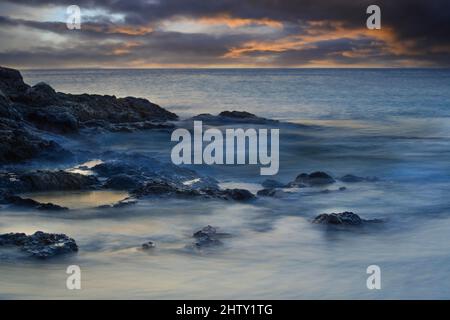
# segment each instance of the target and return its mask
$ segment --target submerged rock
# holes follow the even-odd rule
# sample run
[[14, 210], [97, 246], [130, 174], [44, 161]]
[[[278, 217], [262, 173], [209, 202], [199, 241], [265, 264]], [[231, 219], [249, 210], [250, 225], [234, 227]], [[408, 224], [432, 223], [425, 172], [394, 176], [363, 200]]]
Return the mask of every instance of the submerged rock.
[[192, 237], [196, 238], [196, 242], [194, 242], [194, 246], [198, 248], [202, 248], [207, 247], [220, 245], [224, 244], [218, 239], [220, 238], [227, 237], [231, 235], [224, 233], [218, 233], [216, 228], [209, 225], [194, 233]]
[[282, 190], [274, 188], [268, 188], [260, 190], [257, 192], [257, 196], [268, 197], [281, 197], [281, 196], [286, 193]]
[[356, 214], [352, 212], [344, 212], [340, 213], [321, 214], [316, 217], [312, 222], [316, 224], [337, 225], [359, 226], [367, 222], [382, 222], [379, 219], [367, 220], [361, 218]]
[[224, 111], [217, 115], [206, 114], [208, 113], [198, 115], [191, 118], [191, 120], [202, 121], [208, 124], [222, 124], [233, 123], [256, 124], [269, 124], [280, 123], [276, 120], [268, 119], [261, 117], [259, 117], [251, 113], [244, 111]]
[[331, 176], [324, 172], [319, 171], [309, 174], [305, 173], [299, 174], [293, 182], [289, 183], [289, 186], [294, 187], [317, 186], [321, 186], [330, 184], [335, 183], [335, 181]]
[[250, 191], [243, 189], [225, 189], [224, 191], [220, 191], [218, 192], [219, 196], [222, 194], [229, 199], [237, 201], [246, 201], [254, 199], [255, 197]]
[[143, 244], [142, 243], [142, 248], [143, 250], [147, 250], [155, 248], [155, 246], [156, 246], [154, 242], [150, 241], [148, 242], [147, 242]]
[[70, 238], [64, 234], [53, 234], [45, 233], [41, 231], [37, 231], [37, 232], [29, 236], [23, 233], [12, 233], [0, 235], [0, 247], [5, 246], [14, 246], [18, 247], [27, 254], [32, 257], [44, 259], [64, 254], [73, 253], [78, 251], [78, 247], [74, 239]]

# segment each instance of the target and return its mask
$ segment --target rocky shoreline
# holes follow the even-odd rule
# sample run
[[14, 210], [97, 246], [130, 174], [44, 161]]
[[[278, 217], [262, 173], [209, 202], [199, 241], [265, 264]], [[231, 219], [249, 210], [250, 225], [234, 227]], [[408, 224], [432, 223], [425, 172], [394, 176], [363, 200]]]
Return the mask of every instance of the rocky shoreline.
[[[73, 151], [65, 148], [48, 136], [81, 136], [86, 132], [132, 132], [138, 130], [169, 130], [177, 125], [178, 116], [145, 99], [132, 97], [121, 98], [91, 94], [77, 95], [57, 92], [47, 84], [42, 82], [32, 86], [25, 83], [19, 71], [0, 66], [0, 166], [8, 165], [8, 170], [0, 170], [0, 205], [14, 206], [34, 210], [65, 211], [70, 209], [53, 203], [40, 203], [32, 199], [22, 197], [21, 194], [45, 191], [122, 190], [128, 192], [129, 197], [117, 203], [98, 208], [118, 208], [136, 203], [139, 199], [153, 197], [161, 198], [214, 199], [225, 201], [253, 201], [260, 197], [283, 197], [284, 190], [326, 186], [334, 184], [338, 180], [345, 183], [376, 182], [377, 178], [348, 175], [337, 179], [325, 172], [301, 173], [292, 182], [284, 183], [274, 180], [266, 180], [256, 195], [245, 189], [222, 189], [214, 178], [204, 176], [190, 169], [159, 161], [143, 155], [124, 155], [106, 158], [90, 168], [90, 174], [82, 174], [66, 170], [26, 169], [27, 162], [44, 160], [57, 163], [73, 156]], [[35, 257], [45, 258], [78, 250], [76, 242], [65, 235], [54, 235], [38, 232], [33, 235], [13, 234], [0, 235], [0, 246], [15, 246]], [[259, 117], [244, 111], [224, 111], [218, 115], [202, 114], [187, 120], [202, 120], [208, 125], [247, 124], [278, 124], [278, 121]], [[356, 214], [345, 212], [337, 214], [323, 214], [311, 221], [316, 224], [357, 226], [367, 223]], [[196, 248], [220, 244], [220, 236], [213, 227], [209, 226], [194, 234]], [[146, 244], [147, 250], [155, 245]], [[343, 192], [345, 186], [338, 189]]]

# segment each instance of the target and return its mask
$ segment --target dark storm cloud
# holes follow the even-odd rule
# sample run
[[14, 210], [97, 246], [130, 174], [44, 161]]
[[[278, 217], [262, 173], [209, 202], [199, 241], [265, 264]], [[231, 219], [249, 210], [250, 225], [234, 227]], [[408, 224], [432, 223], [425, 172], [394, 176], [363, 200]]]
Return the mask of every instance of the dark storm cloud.
[[[105, 0], [101, 1], [81, 0], [75, 2], [83, 9], [102, 9], [107, 13], [123, 15], [124, 19], [121, 25], [113, 24], [104, 17], [91, 17], [86, 28], [77, 36], [88, 43], [93, 39], [111, 39], [125, 41], [137, 41], [128, 52], [124, 48], [123, 54], [113, 59], [112, 54], [95, 54], [91, 61], [107, 61], [116, 62], [128, 59], [145, 60], [145, 55], [153, 57], [148, 62], [164, 63], [227, 64], [225, 56], [228, 50], [246, 46], [249, 41], [277, 41], [276, 37], [282, 38], [301, 33], [309, 34], [305, 27], [311, 22], [323, 22], [321, 28], [332, 33], [338, 31], [365, 28], [367, 5], [378, 4], [382, 10], [382, 28], [388, 30], [386, 38], [370, 40], [366, 37], [354, 38], [342, 35], [340, 39], [318, 39], [312, 46], [274, 49], [255, 46], [255, 49], [245, 51], [240, 58], [236, 57], [230, 63], [256, 61], [265, 54], [267, 60], [276, 65], [299, 65], [325, 60], [346, 64], [370, 62], [391, 63], [395, 66], [395, 61], [416, 61], [420, 63], [450, 66], [450, 0], [364, 0], [360, 1], [350, 0], [218, 0], [211, 1], [191, 0]], [[220, 35], [172, 33], [144, 29], [140, 32], [131, 32], [124, 27], [134, 28], [145, 27], [152, 28], [171, 18], [188, 17], [196, 19], [221, 16], [238, 19], [273, 20], [282, 23], [284, 27], [278, 34], [258, 35]], [[1, 17], [0, 26], [10, 26], [19, 25], [64, 34], [68, 33], [63, 23], [17, 20]], [[14, 3], [38, 8], [47, 5], [64, 6], [74, 4], [72, 0], [52, 1], [45, 0], [39, 1], [15, 0]], [[87, 60], [92, 57], [84, 51], [83, 59]], [[86, 51], [95, 51], [91, 48], [85, 47]], [[155, 56], [162, 53], [162, 57]]]

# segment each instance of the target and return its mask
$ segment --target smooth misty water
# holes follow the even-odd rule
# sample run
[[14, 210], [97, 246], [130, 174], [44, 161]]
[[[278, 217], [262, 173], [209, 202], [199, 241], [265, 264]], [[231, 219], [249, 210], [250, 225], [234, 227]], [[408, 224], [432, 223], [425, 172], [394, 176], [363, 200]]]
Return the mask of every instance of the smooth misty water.
[[[104, 210], [84, 208], [61, 213], [48, 213], [2, 209], [0, 215], [0, 232], [33, 232], [37, 230], [65, 233], [76, 239], [81, 249], [77, 255], [44, 262], [5, 258], [0, 264], [0, 297], [7, 298], [346, 298], [450, 298], [450, 201], [448, 197], [450, 185], [450, 70], [315, 70], [114, 70], [24, 71], [25, 80], [32, 84], [44, 80], [60, 91], [76, 93], [83, 92], [145, 97], [184, 117], [205, 112], [217, 113], [223, 110], [246, 110], [262, 116], [311, 125], [307, 127], [281, 125], [280, 172], [276, 179], [287, 182], [303, 171], [324, 170], [338, 177], [348, 173], [381, 178], [377, 183], [335, 184], [327, 194], [321, 189], [302, 189], [278, 199], [262, 198], [248, 205], [218, 201], [145, 200], [127, 208]], [[169, 133], [142, 132], [129, 134], [111, 134], [78, 140], [59, 141], [70, 148], [100, 152], [107, 150], [144, 153], [168, 161], [171, 147]], [[313, 217], [322, 212], [339, 212], [352, 211], [366, 218], [383, 218], [387, 223], [355, 230], [331, 230], [309, 223]], [[263, 179], [256, 167], [193, 167], [215, 177], [226, 187], [238, 186], [257, 191]], [[193, 232], [209, 223], [232, 236], [223, 240], [225, 246], [200, 252], [191, 248]], [[65, 290], [65, 268], [72, 264], [80, 265], [83, 272], [83, 290], [76, 292]], [[374, 263], [382, 268], [382, 291], [369, 291], [366, 287], [366, 267]], [[77, 202], [75, 194], [40, 194], [48, 199]], [[158, 246], [150, 252], [138, 249], [146, 241], [154, 241]], [[336, 191], [341, 186], [347, 186], [347, 191]]]

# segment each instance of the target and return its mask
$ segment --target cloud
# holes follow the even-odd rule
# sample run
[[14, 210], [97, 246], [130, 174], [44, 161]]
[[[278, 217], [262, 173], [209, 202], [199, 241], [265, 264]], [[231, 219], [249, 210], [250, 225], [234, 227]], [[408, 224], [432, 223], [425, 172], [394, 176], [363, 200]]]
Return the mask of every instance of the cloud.
[[[27, 65], [39, 66], [48, 64], [46, 55], [56, 61], [61, 61], [61, 66], [84, 64], [104, 66], [198, 66], [313, 66], [318, 65], [417, 66], [450, 66], [450, 2], [443, 0], [380, 0], [376, 2], [382, 8], [382, 30], [369, 30], [365, 28], [367, 6], [374, 1], [328, 0], [219, 0], [211, 1], [189, 0], [130, 0], [76, 1], [82, 10], [82, 31], [68, 31], [63, 21], [35, 19], [41, 9], [43, 13], [59, 11], [65, 13], [65, 5], [72, 5], [72, 0], [50, 1], [15, 0], [14, 7], [3, 4], [0, 25], [5, 30], [41, 30], [44, 45], [31, 47], [24, 39], [23, 44], [24, 50], [20, 50], [19, 40], [1, 50], [1, 57], [14, 66]], [[49, 34], [64, 38], [58, 41], [59, 47], [56, 51], [54, 45], [47, 45]], [[33, 19], [26, 19], [20, 10], [34, 11]], [[3, 42], [9, 40], [3, 35]]]

